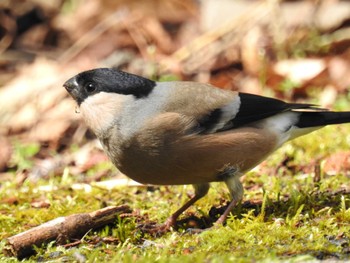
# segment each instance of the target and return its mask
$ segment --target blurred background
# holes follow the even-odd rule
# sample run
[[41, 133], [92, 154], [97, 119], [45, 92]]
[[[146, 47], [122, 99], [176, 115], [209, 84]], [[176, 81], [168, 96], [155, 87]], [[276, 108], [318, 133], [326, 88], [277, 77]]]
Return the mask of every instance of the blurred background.
[[[313, 102], [325, 107], [334, 107], [335, 100], [338, 108], [348, 107], [350, 80], [350, 2], [337, 0], [267, 1], [239, 0], [147, 0], [1, 0], [0, 7], [0, 182], [12, 178], [11, 171], [16, 171], [18, 180], [42, 178], [51, 174], [62, 174], [62, 167], [72, 166], [71, 173], [80, 174], [86, 172], [89, 168], [106, 159], [102, 152], [90, 141], [93, 137], [74, 111], [75, 105], [62, 86], [64, 81], [83, 70], [99, 67], [113, 67], [160, 81], [171, 80], [188, 80], [210, 83], [221, 88], [272, 96], [288, 100]], [[107, 173], [105, 169], [94, 177], [95, 181]], [[80, 145], [79, 149], [72, 150], [73, 145]]]

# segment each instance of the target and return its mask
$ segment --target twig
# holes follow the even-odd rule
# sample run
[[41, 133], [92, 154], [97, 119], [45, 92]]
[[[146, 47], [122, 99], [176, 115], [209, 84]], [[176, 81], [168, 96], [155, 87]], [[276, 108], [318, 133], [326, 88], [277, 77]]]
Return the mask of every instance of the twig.
[[80, 239], [85, 233], [91, 229], [99, 228], [100, 227], [113, 222], [116, 218], [116, 214], [121, 214], [130, 212], [130, 208], [125, 205], [120, 206], [111, 206], [89, 213], [76, 214], [64, 217], [60, 217], [16, 235], [8, 238], [6, 241], [8, 243], [4, 246], [3, 253], [7, 256], [14, 256], [18, 258], [23, 258], [31, 255], [35, 253], [34, 246], [40, 247], [43, 245], [55, 240], [59, 244], [65, 244], [71, 239]]

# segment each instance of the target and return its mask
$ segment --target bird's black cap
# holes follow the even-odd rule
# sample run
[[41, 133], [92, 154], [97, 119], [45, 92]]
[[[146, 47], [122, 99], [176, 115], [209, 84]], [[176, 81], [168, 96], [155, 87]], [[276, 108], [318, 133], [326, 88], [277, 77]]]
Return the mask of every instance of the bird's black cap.
[[88, 97], [97, 93], [102, 92], [119, 93], [117, 94], [133, 95], [138, 98], [147, 97], [153, 89], [156, 84], [154, 81], [132, 74], [118, 70], [109, 68], [98, 68], [91, 70], [82, 72], [67, 81], [63, 85], [72, 97], [76, 100], [79, 105]]

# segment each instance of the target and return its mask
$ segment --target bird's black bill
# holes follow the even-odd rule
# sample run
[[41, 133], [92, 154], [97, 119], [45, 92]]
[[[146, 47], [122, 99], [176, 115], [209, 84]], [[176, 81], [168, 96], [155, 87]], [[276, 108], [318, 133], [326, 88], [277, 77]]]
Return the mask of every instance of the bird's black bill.
[[69, 93], [73, 91], [73, 90], [77, 88], [77, 83], [75, 79], [75, 77], [72, 78], [66, 81], [63, 85], [63, 86]]

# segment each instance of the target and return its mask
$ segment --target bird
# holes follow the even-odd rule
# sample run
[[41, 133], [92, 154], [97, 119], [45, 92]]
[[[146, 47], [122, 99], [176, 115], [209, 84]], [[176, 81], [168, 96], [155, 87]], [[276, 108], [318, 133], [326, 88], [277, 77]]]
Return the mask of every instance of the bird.
[[289, 103], [278, 99], [218, 88], [209, 84], [187, 81], [179, 81], [159, 82], [113, 68], [96, 68], [79, 73], [65, 82], [63, 86], [76, 102], [83, 120], [100, 141], [105, 152], [113, 164], [123, 173], [139, 183], [157, 185], [193, 185], [194, 195], [176, 211], [162, 224], [158, 226], [158, 231], [168, 231], [175, 226], [178, 218], [183, 212], [208, 193], [211, 182], [225, 182], [232, 199], [223, 214], [217, 219], [216, 224], [223, 224], [232, 210], [241, 200], [244, 192], [240, 177], [259, 164], [286, 142], [314, 131], [327, 125], [346, 123], [350, 122], [350, 111], [337, 112], [317, 107], [313, 104], [297, 103]]

